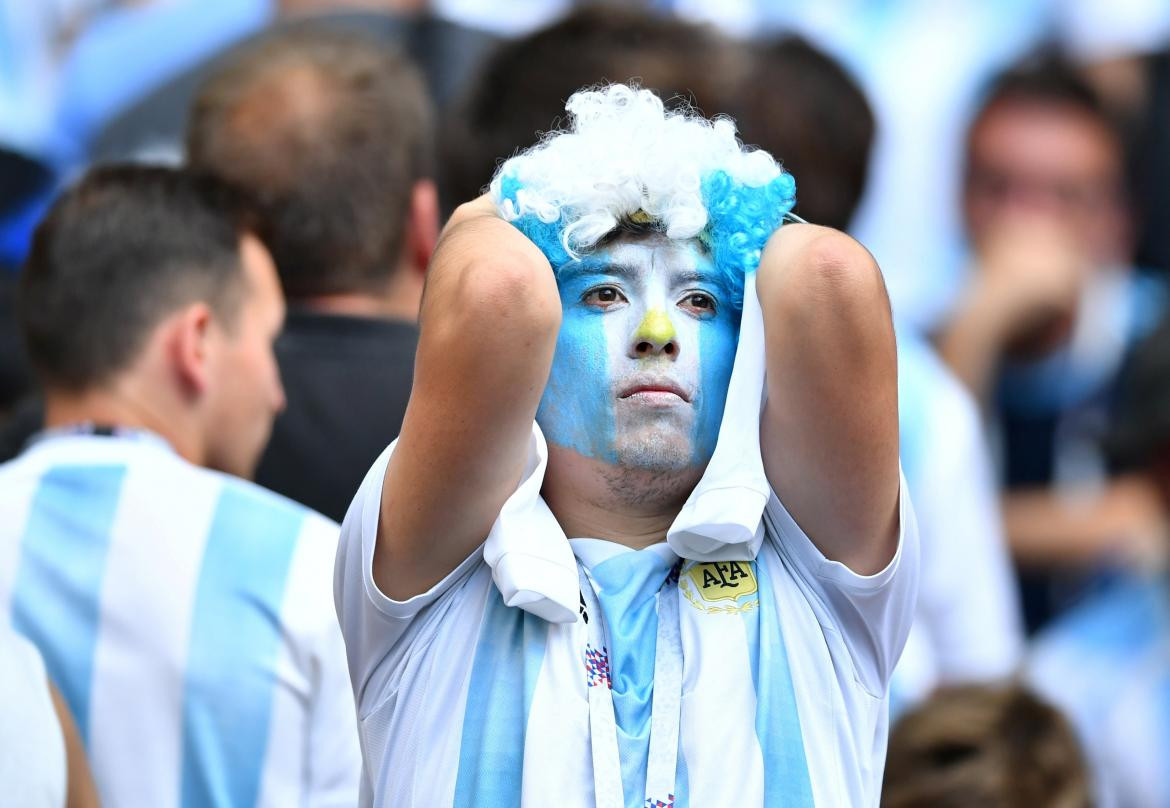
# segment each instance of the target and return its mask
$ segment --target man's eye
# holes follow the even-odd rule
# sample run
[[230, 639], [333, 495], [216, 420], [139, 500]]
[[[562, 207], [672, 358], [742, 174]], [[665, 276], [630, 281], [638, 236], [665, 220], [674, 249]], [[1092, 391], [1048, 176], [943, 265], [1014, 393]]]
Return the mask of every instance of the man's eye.
[[615, 304], [624, 301], [624, 297], [620, 291], [614, 287], [606, 286], [591, 290], [584, 295], [583, 302], [589, 305], [594, 305], [603, 307]]
[[688, 293], [681, 303], [684, 308], [699, 313], [713, 313], [716, 308], [715, 300], [708, 294], [698, 292]]

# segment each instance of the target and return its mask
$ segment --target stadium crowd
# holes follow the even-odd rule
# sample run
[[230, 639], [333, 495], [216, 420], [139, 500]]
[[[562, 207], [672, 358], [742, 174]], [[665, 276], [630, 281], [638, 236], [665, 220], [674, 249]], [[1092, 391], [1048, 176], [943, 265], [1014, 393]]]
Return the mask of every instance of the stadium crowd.
[[0, 0], [0, 804], [18, 806], [721, 806], [1170, 806], [1170, 9], [1146, 0], [613, 2], [432, 0]]

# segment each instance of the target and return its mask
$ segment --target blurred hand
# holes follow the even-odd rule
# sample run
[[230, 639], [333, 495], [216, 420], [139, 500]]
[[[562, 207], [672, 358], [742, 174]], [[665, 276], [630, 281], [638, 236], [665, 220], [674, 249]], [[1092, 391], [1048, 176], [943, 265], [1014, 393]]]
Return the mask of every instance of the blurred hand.
[[1068, 227], [1048, 216], [1029, 213], [1016, 215], [997, 224], [987, 235], [977, 256], [977, 275], [975, 293], [985, 299], [982, 310], [995, 317], [1001, 347], [1032, 353], [1048, 350], [1067, 337], [1091, 264], [1080, 240]]

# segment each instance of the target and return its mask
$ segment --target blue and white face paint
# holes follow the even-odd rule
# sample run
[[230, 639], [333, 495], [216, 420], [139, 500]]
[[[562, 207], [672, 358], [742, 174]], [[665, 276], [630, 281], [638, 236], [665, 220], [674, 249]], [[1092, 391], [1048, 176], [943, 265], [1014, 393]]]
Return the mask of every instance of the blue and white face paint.
[[676, 241], [654, 234], [620, 238], [582, 258], [565, 263], [556, 273], [564, 313], [550, 375], [536, 418], [550, 443], [616, 466], [667, 471], [706, 464], [713, 452], [721, 423], [738, 337], [742, 289], [728, 288], [728, 273], [719, 273], [698, 240]]

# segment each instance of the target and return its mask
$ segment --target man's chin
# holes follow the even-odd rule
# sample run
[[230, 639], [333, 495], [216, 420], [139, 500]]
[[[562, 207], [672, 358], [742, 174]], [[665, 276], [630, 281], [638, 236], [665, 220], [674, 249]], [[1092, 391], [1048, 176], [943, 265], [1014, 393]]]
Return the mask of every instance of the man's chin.
[[632, 470], [641, 470], [660, 473], [680, 472], [705, 463], [710, 458], [697, 458], [694, 444], [689, 438], [667, 430], [649, 430], [638, 433], [620, 436], [615, 446], [616, 465]]

